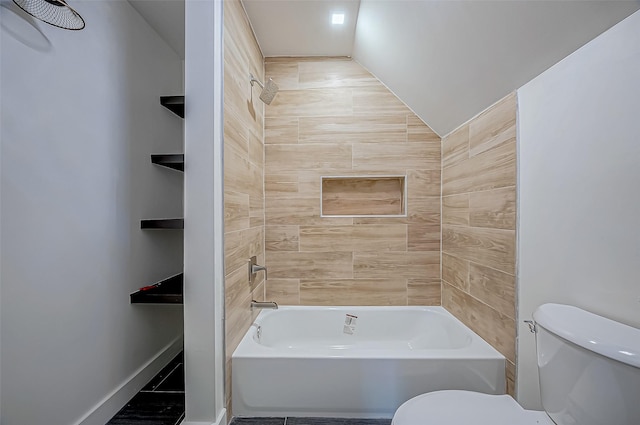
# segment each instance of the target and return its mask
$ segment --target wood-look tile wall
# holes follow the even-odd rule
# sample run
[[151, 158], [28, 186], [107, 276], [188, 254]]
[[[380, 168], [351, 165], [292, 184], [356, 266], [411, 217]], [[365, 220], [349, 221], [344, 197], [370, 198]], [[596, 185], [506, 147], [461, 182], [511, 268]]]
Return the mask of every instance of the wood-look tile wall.
[[516, 325], [515, 321], [516, 191], [516, 93], [509, 95], [483, 113], [442, 140], [442, 224], [442, 305], [507, 357], [507, 390], [512, 395], [514, 390]]
[[228, 417], [231, 418], [231, 356], [254, 318], [250, 309], [250, 299], [264, 300], [264, 281], [262, 273], [258, 274], [258, 279], [252, 287], [248, 282], [247, 259], [256, 254], [259, 264], [264, 264], [264, 149], [263, 140], [264, 106], [259, 99], [260, 89], [256, 86], [253, 97], [248, 76], [250, 72], [259, 79], [264, 80], [263, 58], [250, 26], [244, 10], [239, 0], [224, 1], [224, 209], [225, 219], [226, 363], [226, 394]]
[[[279, 85], [280, 91], [271, 105], [265, 108], [265, 247], [269, 279], [266, 284], [266, 298], [282, 304], [336, 305], [439, 305], [441, 300], [440, 261], [440, 197], [441, 139], [376, 79], [358, 64], [347, 58], [265, 58], [265, 73]], [[321, 217], [321, 176], [368, 176], [373, 175], [406, 175], [407, 195], [407, 217], [386, 218], [352, 217]]]

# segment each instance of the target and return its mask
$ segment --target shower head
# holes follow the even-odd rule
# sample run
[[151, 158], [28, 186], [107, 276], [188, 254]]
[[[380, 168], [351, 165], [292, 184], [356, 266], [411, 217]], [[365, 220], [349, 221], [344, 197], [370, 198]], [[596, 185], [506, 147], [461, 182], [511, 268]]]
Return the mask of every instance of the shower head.
[[271, 104], [279, 89], [275, 82], [270, 78], [264, 85], [250, 73], [250, 81], [252, 88], [255, 82], [260, 86], [262, 90], [260, 95], [260, 99], [267, 105]]
[[61, 28], [71, 30], [80, 30], [85, 27], [85, 23], [82, 17], [72, 8], [67, 4], [65, 0], [13, 0], [16, 5], [32, 16], [51, 25]]

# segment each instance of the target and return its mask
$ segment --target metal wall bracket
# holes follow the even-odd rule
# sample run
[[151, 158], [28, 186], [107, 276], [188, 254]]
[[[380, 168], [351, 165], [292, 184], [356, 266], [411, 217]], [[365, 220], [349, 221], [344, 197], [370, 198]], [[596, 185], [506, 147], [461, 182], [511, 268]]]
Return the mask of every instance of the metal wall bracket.
[[524, 323], [526, 323], [528, 326], [531, 333], [537, 333], [537, 329], [536, 324], [534, 321], [530, 320], [525, 320]]
[[257, 262], [257, 258], [256, 256], [252, 256], [248, 261], [248, 270], [249, 282], [252, 286], [256, 278], [256, 275], [258, 271], [264, 271], [265, 273], [265, 280], [267, 280], [267, 270], [265, 266], [258, 265]]

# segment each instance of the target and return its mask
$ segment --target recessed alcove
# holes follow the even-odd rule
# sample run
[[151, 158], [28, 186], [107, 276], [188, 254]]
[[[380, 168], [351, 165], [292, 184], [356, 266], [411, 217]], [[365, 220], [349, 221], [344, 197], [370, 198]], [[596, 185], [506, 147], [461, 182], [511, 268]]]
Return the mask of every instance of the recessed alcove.
[[322, 216], [382, 217], [406, 216], [406, 193], [405, 176], [333, 176], [329, 177], [322, 177], [321, 210]]

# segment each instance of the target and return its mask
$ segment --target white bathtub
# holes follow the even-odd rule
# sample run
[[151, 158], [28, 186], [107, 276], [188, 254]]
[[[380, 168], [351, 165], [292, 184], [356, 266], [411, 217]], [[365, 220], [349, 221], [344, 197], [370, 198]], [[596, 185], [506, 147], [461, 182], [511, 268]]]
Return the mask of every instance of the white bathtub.
[[[391, 418], [397, 407], [410, 398], [426, 392], [447, 389], [463, 389], [493, 394], [505, 394], [505, 358], [477, 335], [441, 307], [280, 307], [279, 310], [263, 310], [248, 331], [232, 356], [232, 407], [234, 416], [297, 416]], [[347, 315], [358, 316], [352, 327], [344, 327]]]

